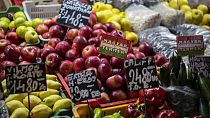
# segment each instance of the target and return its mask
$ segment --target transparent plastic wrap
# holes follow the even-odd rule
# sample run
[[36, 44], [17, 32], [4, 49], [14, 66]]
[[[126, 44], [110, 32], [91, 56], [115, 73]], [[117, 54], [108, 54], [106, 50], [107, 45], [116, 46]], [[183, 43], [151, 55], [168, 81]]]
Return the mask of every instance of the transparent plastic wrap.
[[161, 2], [159, 1], [161, 0], [143, 0], [145, 6], [148, 6], [153, 5]]
[[136, 33], [140, 32], [148, 28], [153, 28], [151, 27], [159, 26], [160, 24], [161, 18], [159, 13], [155, 11], [153, 11], [146, 7], [142, 5], [133, 4], [131, 5], [125, 10], [126, 14], [126, 17], [129, 21], [130, 19], [131, 25]]
[[180, 10], [176, 10], [165, 5], [166, 4], [161, 3], [157, 3], [157, 4], [150, 5], [149, 7], [150, 9], [155, 11], [159, 13], [161, 16], [161, 23], [163, 26], [170, 27], [175, 26], [181, 24], [183, 24], [184, 20], [184, 12]]
[[113, 1], [112, 5], [117, 8], [121, 10], [122, 11], [126, 11], [124, 10], [130, 6], [130, 5], [134, 3], [137, 4], [143, 4], [144, 3], [143, 0], [113, 0]]
[[167, 97], [170, 104], [170, 107], [178, 112], [179, 112], [179, 114], [181, 118], [186, 117], [191, 117], [195, 115], [196, 115], [198, 109], [197, 106], [197, 101], [199, 96], [198, 96], [197, 92], [196, 92], [188, 87], [189, 86], [171, 86], [166, 88], [167, 93]]
[[163, 54], [168, 58], [172, 57], [173, 53], [176, 49], [176, 35], [175, 35], [171, 33], [170, 32], [168, 28], [160, 26], [157, 27], [148, 29], [143, 31], [139, 33], [138, 32], [139, 39], [142, 41], [146, 41], [152, 48], [153, 46], [154, 51], [158, 53], [162, 53]]

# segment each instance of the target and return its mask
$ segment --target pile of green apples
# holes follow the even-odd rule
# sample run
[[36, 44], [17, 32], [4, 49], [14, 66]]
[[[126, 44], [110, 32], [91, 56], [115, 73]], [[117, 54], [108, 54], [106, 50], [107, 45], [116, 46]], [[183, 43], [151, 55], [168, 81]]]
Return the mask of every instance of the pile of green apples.
[[194, 8], [190, 7], [187, 0], [171, 0], [168, 2], [164, 1], [163, 3], [168, 6], [172, 8], [182, 10], [184, 12], [185, 16], [184, 21], [185, 19], [185, 23], [189, 24], [193, 24], [198, 25], [204, 28], [205, 29], [210, 30], [210, 26], [209, 28], [210, 22], [210, 14], [208, 12], [208, 7], [205, 5], [201, 4], [197, 6]]
[[2, 31], [5, 36], [5, 39], [9, 40], [12, 43], [18, 45], [23, 42], [26, 42], [28, 44], [34, 44], [38, 43], [39, 40], [37, 32], [35, 31], [35, 27], [40, 24], [44, 22], [42, 19], [38, 18], [37, 18], [32, 21], [28, 21], [24, 13], [25, 12], [19, 11], [15, 13], [7, 13], [7, 16], [3, 17], [0, 18], [0, 27]]

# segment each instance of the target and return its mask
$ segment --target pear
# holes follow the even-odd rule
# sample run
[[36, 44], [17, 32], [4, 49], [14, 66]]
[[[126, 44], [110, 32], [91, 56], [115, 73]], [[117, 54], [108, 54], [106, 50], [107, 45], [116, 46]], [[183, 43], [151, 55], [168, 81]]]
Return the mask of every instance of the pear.
[[49, 118], [52, 114], [52, 109], [48, 107], [49, 106], [42, 104], [38, 104], [40, 105], [35, 106], [30, 113], [31, 118]]
[[46, 80], [50, 80], [57, 81], [57, 76], [56, 75], [46, 74]]
[[[30, 110], [31, 110], [37, 105], [40, 103], [41, 103], [41, 99], [38, 97], [34, 95], [29, 95], [30, 99]], [[25, 107], [29, 109], [29, 108], [28, 104], [29, 106], [28, 100], [28, 96], [26, 96], [23, 100], [23, 105], [24, 103]]]
[[42, 100], [47, 97], [51, 95], [59, 95], [59, 91], [58, 90], [50, 89], [48, 87], [47, 91], [43, 91], [39, 93], [39, 96]]
[[180, 7], [180, 11], [181, 10], [186, 13], [187, 11], [191, 11], [191, 9], [189, 5], [183, 5]]
[[12, 101], [13, 100], [17, 100], [21, 102], [23, 101], [23, 100], [27, 95], [27, 93], [22, 93], [20, 94], [12, 94], [7, 97], [5, 101], [6, 102]]
[[59, 90], [61, 86], [62, 85], [58, 82], [52, 81], [54, 80], [47, 80], [47, 88]]
[[131, 24], [129, 20], [125, 18], [122, 18], [120, 22], [122, 30], [125, 31], [132, 31], [132, 29]]
[[29, 114], [29, 110], [26, 108], [17, 108], [12, 114], [10, 117], [11, 118], [28, 118]]
[[56, 113], [61, 109], [70, 109], [71, 107], [71, 100], [67, 98], [63, 99], [56, 101], [53, 107], [53, 113], [55, 114]]
[[205, 14], [208, 13], [208, 7], [205, 5], [201, 4], [196, 8], [202, 11], [204, 15]]
[[11, 101], [6, 103], [7, 109], [8, 107], [9, 114], [12, 114], [15, 109], [20, 108], [24, 108], [26, 107], [22, 104], [23, 103], [17, 100], [13, 100]]
[[31, 92], [30, 95], [34, 95], [38, 97], [39, 97], [39, 92]]
[[126, 40], [127, 40], [131, 41], [132, 45], [134, 45], [138, 43], [138, 37], [136, 33], [127, 31], [125, 32]]
[[58, 95], [50, 95], [50, 96], [45, 98], [44, 100], [43, 98], [44, 104], [45, 104], [49, 107], [53, 107], [53, 106], [55, 103], [57, 101], [61, 99], [62, 99], [62, 97]]

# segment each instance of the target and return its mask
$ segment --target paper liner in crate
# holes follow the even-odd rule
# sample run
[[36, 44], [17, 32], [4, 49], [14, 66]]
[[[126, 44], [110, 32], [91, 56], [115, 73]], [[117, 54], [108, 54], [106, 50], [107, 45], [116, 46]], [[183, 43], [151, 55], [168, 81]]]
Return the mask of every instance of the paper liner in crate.
[[146, 7], [142, 5], [133, 4], [131, 5], [125, 10], [126, 14], [126, 18], [131, 22], [131, 25], [136, 33], [140, 32], [148, 28], [153, 28], [151, 27], [159, 26], [160, 24], [161, 18], [159, 13], [155, 11], [153, 11]]

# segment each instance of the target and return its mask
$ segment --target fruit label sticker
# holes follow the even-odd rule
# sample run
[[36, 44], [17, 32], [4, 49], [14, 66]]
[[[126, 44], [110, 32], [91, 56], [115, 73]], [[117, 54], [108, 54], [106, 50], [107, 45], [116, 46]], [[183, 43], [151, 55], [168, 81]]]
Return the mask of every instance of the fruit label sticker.
[[130, 45], [129, 41], [125, 40], [126, 39], [122, 39], [119, 37], [113, 36], [105, 34], [102, 34], [101, 38], [100, 36], [101, 41], [100, 48], [99, 46], [99, 50], [98, 52], [102, 54], [113, 56], [120, 58], [123, 58], [123, 60], [126, 56], [128, 52], [129, 46]]
[[102, 2], [108, 4], [112, 4], [113, 1], [111, 0], [89, 0], [89, 4], [92, 5], [97, 2]]
[[92, 6], [79, 1], [80, 0], [64, 0], [64, 1], [59, 12], [59, 14], [57, 18], [57, 23], [59, 23], [59, 24], [74, 28], [78, 28], [79, 30], [79, 28], [87, 25], [88, 23], [89, 18], [92, 8]]
[[203, 36], [201, 35], [198, 35], [194, 36], [177, 36], [177, 50], [178, 54], [182, 56], [193, 55], [204, 55], [204, 47]]
[[190, 68], [192, 73], [192, 77], [195, 78], [195, 76], [198, 72], [202, 73], [205, 77], [210, 79], [210, 57], [208, 56], [190, 56], [189, 58]]
[[45, 64], [41, 63], [36, 63], [38, 64], [21, 65], [13, 66], [7, 66], [5, 69], [6, 77], [6, 81], [7, 91], [9, 94], [22, 93], [27, 93], [39, 91], [45, 91], [47, 90], [46, 79]]
[[99, 88], [96, 77], [95, 71], [93, 70], [84, 70], [84, 71], [76, 73], [74, 73], [67, 75], [68, 83], [70, 90], [72, 101], [76, 102], [90, 99], [97, 98], [101, 97], [101, 92], [100, 94]]
[[139, 90], [145, 88], [150, 88], [159, 87], [159, 80], [157, 76], [156, 67], [155, 63], [154, 58], [150, 57], [144, 57], [146, 58], [138, 59], [133, 59], [125, 60], [124, 65], [126, 73], [127, 85], [128, 90], [130, 91]]

